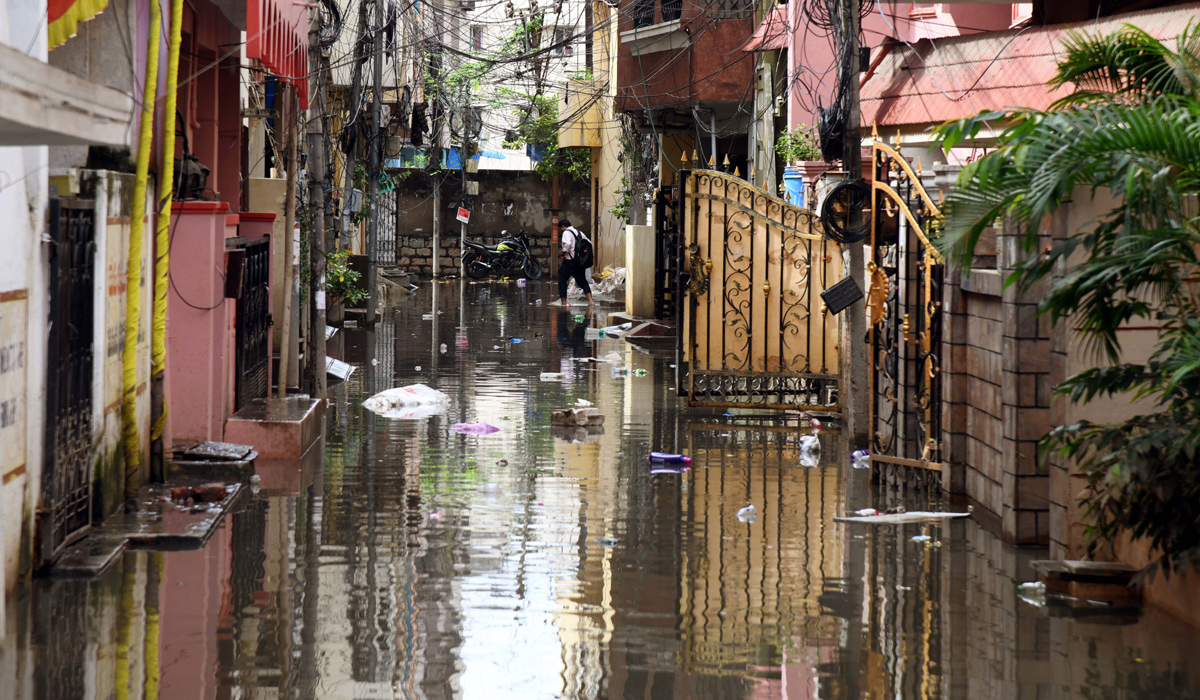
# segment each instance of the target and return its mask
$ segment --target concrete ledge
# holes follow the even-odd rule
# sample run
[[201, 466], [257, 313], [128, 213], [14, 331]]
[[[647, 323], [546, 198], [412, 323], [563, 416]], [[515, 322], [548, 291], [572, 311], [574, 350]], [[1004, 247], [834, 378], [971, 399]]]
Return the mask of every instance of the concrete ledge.
[[50, 568], [49, 575], [54, 578], [79, 578], [99, 576], [111, 566], [127, 549], [127, 539], [121, 536], [109, 534], [90, 535], [63, 551]]
[[324, 403], [316, 399], [300, 398], [281, 399], [255, 399], [228, 419], [225, 426], [225, 440], [253, 446], [258, 453], [260, 460], [300, 460], [323, 435]]
[[961, 286], [963, 290], [976, 294], [999, 297], [1003, 294], [1004, 279], [1002, 273], [997, 270], [972, 270], [969, 275], [963, 275]]
[[200, 549], [205, 545], [226, 514], [231, 511], [248, 488], [238, 483], [226, 484], [226, 497], [218, 502], [186, 506], [174, 503], [170, 498], [171, 490], [178, 482], [143, 487], [139, 493], [136, 512], [117, 514], [97, 530], [97, 535], [127, 539], [128, 547], [158, 550]]
[[1060, 561], [1054, 560], [1040, 560], [1031, 562], [1031, 566], [1044, 584], [1047, 594], [1065, 596], [1092, 601], [1119, 602], [1135, 601], [1141, 598], [1140, 590], [1130, 584], [1137, 571], [1129, 565], [1119, 562], [1098, 562], [1079, 560]]
[[241, 460], [197, 460], [175, 459], [166, 461], [166, 471], [165, 478], [169, 481], [183, 479], [191, 481], [197, 480], [210, 481], [246, 481], [255, 474], [255, 460], [252, 455], [249, 459]]

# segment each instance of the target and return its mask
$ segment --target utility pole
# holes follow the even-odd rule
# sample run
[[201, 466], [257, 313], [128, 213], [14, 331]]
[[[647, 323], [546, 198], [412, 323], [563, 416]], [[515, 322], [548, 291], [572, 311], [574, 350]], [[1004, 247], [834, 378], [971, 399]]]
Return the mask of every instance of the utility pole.
[[326, 357], [325, 241], [325, 142], [323, 121], [326, 109], [324, 89], [325, 66], [320, 43], [320, 13], [310, 11], [309, 54], [310, 77], [309, 82], [309, 103], [306, 128], [308, 144], [310, 227], [310, 277], [312, 288], [313, 312], [309, 352], [312, 356], [309, 366], [313, 368], [313, 396], [319, 400], [325, 401], [327, 388]]
[[382, 169], [382, 112], [381, 97], [383, 73], [383, 28], [382, 24], [383, 4], [380, 0], [375, 0], [374, 5], [375, 12], [374, 35], [373, 106], [369, 188], [370, 192], [370, 211], [369, 215], [367, 284], [369, 295], [368, 307], [365, 314], [367, 323], [374, 323], [376, 319], [376, 308], [378, 304], [377, 275], [379, 227], [379, 182]]
[[[842, 0], [842, 19], [845, 69], [848, 75], [844, 83], [845, 126], [843, 164], [847, 181], [861, 178], [861, 139], [859, 83], [861, 71], [859, 45], [860, 0]], [[866, 344], [866, 322], [864, 300], [859, 300], [844, 312], [848, 314], [849, 370], [843, 404], [847, 422], [847, 431], [851, 444], [865, 446], [868, 440], [869, 404], [868, 363], [869, 349]], [[861, 668], [863, 639], [862, 606], [865, 593], [861, 583], [865, 575], [865, 542], [851, 540], [847, 554], [848, 606], [845, 657], [848, 668]], [[860, 289], [866, 290], [864, 245], [861, 241], [849, 245], [850, 274]], [[866, 490], [865, 480], [857, 474], [851, 474], [849, 484], [863, 484], [848, 496], [848, 503], [854, 503]], [[846, 698], [861, 697], [858, 675], [851, 673], [846, 688]], [[850, 211], [850, 226], [861, 224], [861, 212]]]
[[295, 209], [298, 171], [296, 111], [293, 107], [293, 99], [294, 87], [283, 83], [286, 87], [284, 93], [285, 97], [282, 101], [281, 116], [285, 131], [285, 141], [287, 164], [286, 178], [285, 221], [285, 232], [284, 236], [285, 248], [283, 278], [283, 317], [281, 321], [281, 345], [279, 351], [279, 369], [277, 379], [277, 397], [286, 399], [288, 386], [291, 342], [290, 338], [293, 331], [291, 322], [293, 301], [294, 272], [292, 268], [295, 242], [293, 236], [295, 228]]
[[[845, 126], [843, 164], [847, 180], [860, 179], [862, 167], [859, 81], [861, 72], [859, 42], [860, 0], [843, 0], [844, 54], [848, 76], [844, 86]], [[867, 445], [869, 415], [868, 350], [866, 343], [867, 333], [864, 300], [859, 300], [848, 309], [849, 357], [849, 371], [844, 404], [847, 417], [847, 431], [854, 445]], [[849, 245], [850, 274], [860, 289], [866, 291], [865, 245], [860, 242]], [[853, 226], [861, 222], [859, 212], [851, 212]]]
[[[352, 103], [350, 115], [350, 119], [355, 121], [361, 116], [359, 112], [362, 105], [361, 93], [362, 89], [362, 68], [366, 58], [363, 48], [368, 19], [368, 3], [364, 1], [359, 3], [359, 12], [358, 35], [353, 47], [354, 58], [349, 99]], [[343, 202], [347, 201], [354, 188], [354, 175], [356, 164], [357, 144], [354, 144], [345, 155], [345, 171], [343, 175], [344, 184], [343, 193]], [[348, 226], [343, 229], [343, 234], [349, 236]], [[343, 215], [343, 222], [347, 221]]]
[[[434, 279], [440, 278], [440, 222], [442, 202], [441, 197], [441, 182], [436, 175], [432, 179], [433, 192], [432, 197], [433, 206], [432, 231], [432, 263], [431, 274]], [[440, 143], [441, 123], [436, 114], [431, 111], [429, 115], [429, 122], [432, 126], [430, 148], [430, 158], [440, 158]], [[427, 66], [435, 83], [440, 76], [441, 59], [440, 54], [436, 54]]]
[[[461, 128], [460, 164], [462, 179], [462, 189], [460, 197], [461, 206], [467, 209], [468, 185], [468, 154], [471, 137], [472, 127], [467, 124], [472, 112], [470, 106], [470, 83], [466, 82], [465, 87], [464, 103], [460, 106], [462, 116], [460, 120]], [[466, 279], [465, 263], [461, 252], [465, 250], [465, 243], [467, 226], [467, 222], [460, 222], [460, 279]]]
[[[432, 199], [433, 205], [432, 266], [432, 277], [436, 279], [440, 278], [440, 213], [441, 205], [440, 186], [441, 184], [435, 175], [433, 179], [433, 192]], [[436, 146], [437, 141], [435, 135], [431, 153], [436, 154], [438, 150]]]

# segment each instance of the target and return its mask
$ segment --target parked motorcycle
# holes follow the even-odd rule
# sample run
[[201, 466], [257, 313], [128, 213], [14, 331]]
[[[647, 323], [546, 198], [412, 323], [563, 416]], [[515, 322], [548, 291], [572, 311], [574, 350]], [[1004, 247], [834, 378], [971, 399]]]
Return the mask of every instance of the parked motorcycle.
[[532, 253], [529, 239], [526, 231], [522, 230], [515, 236], [509, 236], [507, 231], [502, 231], [500, 244], [489, 245], [467, 239], [462, 254], [462, 262], [466, 275], [474, 279], [483, 279], [494, 273], [519, 273], [532, 280], [540, 279], [543, 273], [543, 266]]

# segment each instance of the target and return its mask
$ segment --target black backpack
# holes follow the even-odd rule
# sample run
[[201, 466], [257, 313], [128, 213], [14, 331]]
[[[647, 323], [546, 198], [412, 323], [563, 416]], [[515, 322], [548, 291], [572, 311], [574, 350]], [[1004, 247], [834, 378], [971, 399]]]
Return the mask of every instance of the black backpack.
[[590, 269], [594, 264], [594, 252], [592, 243], [579, 229], [571, 228], [575, 236], [574, 259], [579, 266], [583, 269]]

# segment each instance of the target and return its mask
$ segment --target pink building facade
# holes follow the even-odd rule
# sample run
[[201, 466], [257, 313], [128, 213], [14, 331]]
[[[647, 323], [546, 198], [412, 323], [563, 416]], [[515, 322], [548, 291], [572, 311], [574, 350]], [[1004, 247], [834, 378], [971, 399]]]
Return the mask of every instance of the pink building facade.
[[[1029, 18], [1031, 7], [1029, 3], [997, 4], [878, 2], [862, 22], [862, 46], [871, 48], [872, 60], [881, 54], [879, 47], [891, 41], [912, 43], [922, 39], [933, 39], [1006, 29]], [[787, 46], [788, 81], [787, 122], [789, 130], [805, 124], [816, 124], [818, 109], [832, 105], [835, 99], [835, 52], [831, 38], [805, 14], [804, 3], [793, 0], [788, 6], [790, 35]]]

